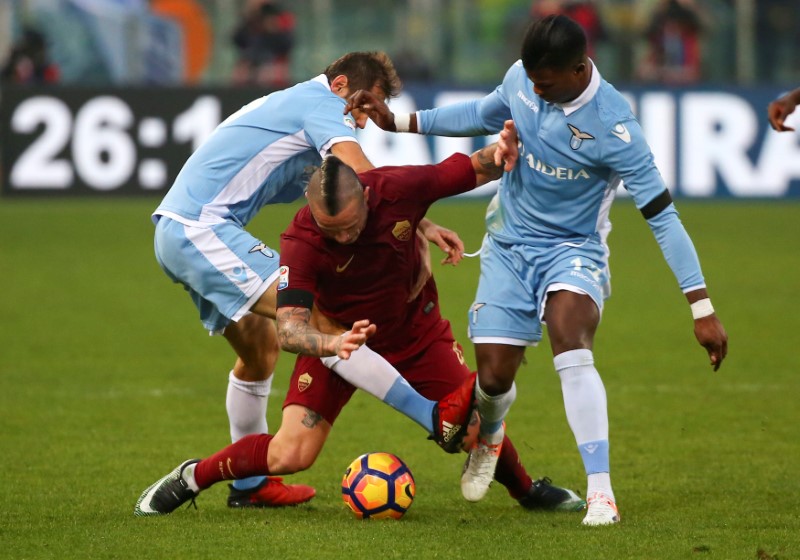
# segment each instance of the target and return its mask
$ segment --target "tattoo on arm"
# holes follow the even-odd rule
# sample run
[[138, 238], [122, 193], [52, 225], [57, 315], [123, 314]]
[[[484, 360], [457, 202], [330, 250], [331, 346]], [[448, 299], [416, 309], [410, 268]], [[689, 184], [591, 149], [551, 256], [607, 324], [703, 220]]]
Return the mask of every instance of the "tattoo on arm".
[[479, 150], [477, 154], [477, 161], [480, 169], [475, 171], [481, 175], [487, 176], [489, 180], [499, 179], [503, 173], [503, 166], [497, 166], [494, 161], [494, 155], [497, 147], [497, 143], [494, 143]]
[[336, 337], [322, 333], [310, 326], [311, 310], [303, 307], [286, 307], [279, 308], [276, 316], [278, 328], [278, 337], [281, 349], [289, 352], [314, 356], [327, 356], [335, 354], [330, 348], [335, 348]]
[[305, 410], [305, 415], [302, 421], [302, 425], [312, 430], [322, 420], [323, 420], [320, 414], [306, 407]]

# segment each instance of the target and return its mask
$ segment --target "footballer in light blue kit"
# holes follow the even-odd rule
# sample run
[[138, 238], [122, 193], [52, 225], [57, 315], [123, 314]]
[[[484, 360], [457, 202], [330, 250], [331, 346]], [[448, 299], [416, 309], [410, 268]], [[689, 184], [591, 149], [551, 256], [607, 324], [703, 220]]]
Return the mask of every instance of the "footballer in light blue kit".
[[[383, 100], [398, 95], [401, 83], [388, 56], [378, 52], [352, 52], [335, 61], [318, 77], [251, 102], [224, 121], [188, 159], [168, 193], [153, 214], [156, 258], [168, 276], [188, 291], [208, 332], [223, 334], [238, 356], [230, 374], [226, 402], [233, 442], [252, 433], [268, 433], [266, 406], [279, 349], [274, 323], [279, 254], [243, 229], [264, 205], [293, 201], [302, 196], [308, 178], [326, 155], [333, 154], [360, 173], [373, 168], [356, 140], [356, 128], [363, 128], [368, 118], [357, 111], [344, 114], [345, 99], [352, 91], [367, 89]], [[309, 486], [283, 484], [279, 478], [258, 478], [234, 481], [228, 499], [229, 507], [258, 507], [292, 505], [310, 500], [316, 492]], [[136, 514], [149, 515], [154, 512], [142, 510]]]
[[352, 107], [363, 107], [383, 129], [449, 136], [473, 136], [498, 133], [507, 119], [513, 119], [520, 140], [519, 161], [503, 175], [498, 193], [487, 208], [487, 231], [481, 251], [481, 274], [476, 297], [469, 313], [470, 336], [475, 345], [478, 370], [476, 394], [481, 421], [480, 436], [471, 451], [461, 481], [464, 498], [479, 501], [489, 489], [504, 431], [503, 420], [515, 398], [514, 379], [527, 347], [542, 340], [542, 322], [546, 322], [556, 369], [560, 376], [566, 413], [587, 473], [587, 511], [583, 525], [607, 525], [620, 521], [610, 477], [606, 392], [594, 364], [592, 349], [604, 302], [610, 291], [606, 238], [610, 232], [609, 209], [618, 186], [623, 183], [649, 225], [692, 310], [696, 339], [705, 347], [716, 370], [727, 353], [727, 334], [713, 311], [694, 246], [684, 228], [640, 128], [624, 98], [604, 79], [586, 53], [586, 37], [581, 27], [567, 16], [550, 16], [532, 23], [524, 36], [520, 60], [509, 68], [501, 85], [482, 99], [396, 117], [381, 103], [370, 104], [366, 92], [348, 101]]

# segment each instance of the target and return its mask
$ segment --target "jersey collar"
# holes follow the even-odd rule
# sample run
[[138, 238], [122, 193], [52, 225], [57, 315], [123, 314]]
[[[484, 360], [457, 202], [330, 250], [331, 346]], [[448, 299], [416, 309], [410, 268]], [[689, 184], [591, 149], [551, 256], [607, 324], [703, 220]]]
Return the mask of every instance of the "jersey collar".
[[327, 77], [325, 74], [321, 74], [309, 81], [316, 82], [317, 82], [324, 86], [324, 87], [330, 91], [330, 85]]
[[564, 111], [565, 116], [569, 116], [586, 104], [591, 100], [599, 89], [601, 78], [599, 72], [591, 59], [589, 60], [591, 64], [592, 72], [589, 85], [587, 87], [577, 98], [569, 102], [561, 104], [555, 104]]

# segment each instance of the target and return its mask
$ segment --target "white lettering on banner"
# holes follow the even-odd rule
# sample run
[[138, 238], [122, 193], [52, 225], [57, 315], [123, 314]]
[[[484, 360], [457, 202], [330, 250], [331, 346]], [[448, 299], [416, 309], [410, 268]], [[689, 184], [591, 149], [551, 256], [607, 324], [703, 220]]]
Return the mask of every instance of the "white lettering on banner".
[[[357, 132], [360, 144], [369, 160], [376, 166], [399, 165], [424, 165], [433, 163], [426, 137], [418, 134], [400, 133], [389, 133], [382, 130], [370, 120], [365, 128]], [[398, 97], [390, 101], [390, 108], [393, 113], [411, 113], [417, 110], [416, 103], [412, 96], [406, 93], [402, 93]]]
[[676, 185], [676, 97], [669, 93], [661, 92], [657, 93], [647, 93], [641, 96], [639, 119], [645, 138], [653, 151], [655, 162], [668, 189], [674, 192]]

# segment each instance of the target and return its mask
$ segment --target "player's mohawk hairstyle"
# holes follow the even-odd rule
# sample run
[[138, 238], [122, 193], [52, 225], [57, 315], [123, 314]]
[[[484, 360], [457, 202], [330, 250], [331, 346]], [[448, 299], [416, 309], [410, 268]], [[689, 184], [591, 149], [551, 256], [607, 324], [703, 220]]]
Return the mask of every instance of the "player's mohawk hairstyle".
[[337, 157], [333, 155], [329, 155], [324, 159], [319, 171], [320, 175], [319, 190], [319, 198], [329, 216], [336, 216], [357, 189], [352, 188], [356, 186], [361, 192], [360, 183], [354, 171]]

